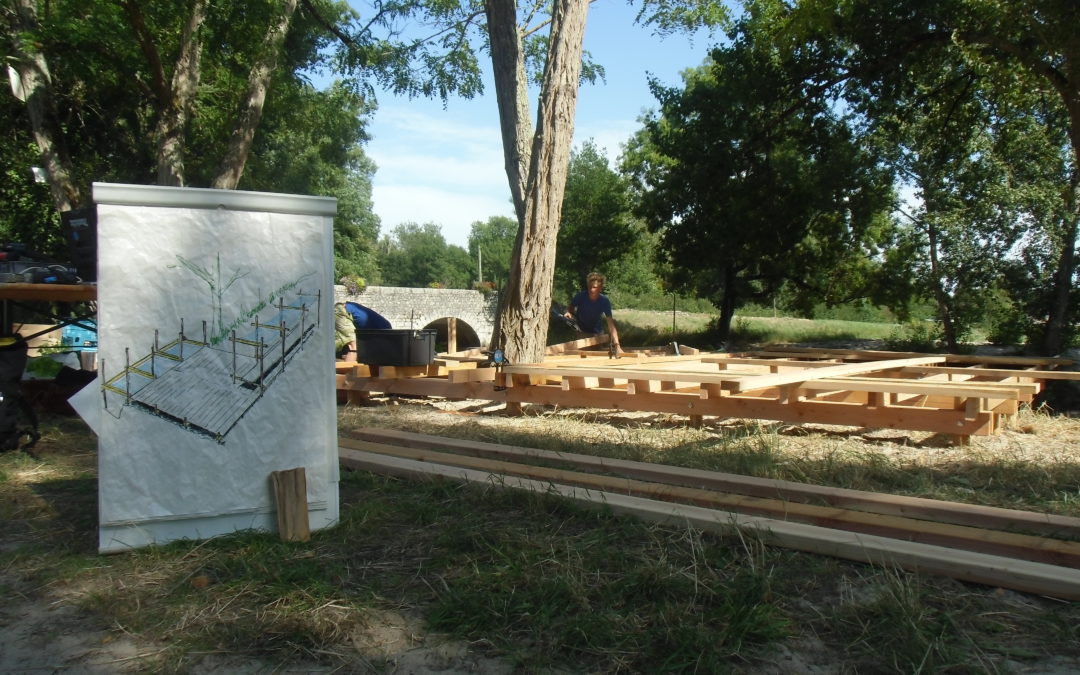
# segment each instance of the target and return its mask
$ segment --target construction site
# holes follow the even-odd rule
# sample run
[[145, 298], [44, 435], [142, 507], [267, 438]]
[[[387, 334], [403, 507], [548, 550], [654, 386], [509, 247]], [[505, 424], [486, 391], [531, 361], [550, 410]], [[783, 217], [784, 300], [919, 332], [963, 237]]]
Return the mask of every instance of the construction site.
[[[869, 431], [887, 429], [920, 432], [962, 449], [976, 438], [1000, 435], [1052, 380], [1080, 380], [1065, 359], [1001, 356], [930, 354], [796, 347], [773, 347], [737, 353], [709, 353], [678, 346], [629, 351], [619, 359], [609, 353], [604, 336], [550, 346], [542, 364], [493, 363], [490, 353], [472, 350], [437, 355], [430, 364], [401, 366], [337, 363], [338, 403], [362, 405], [384, 396], [476, 401], [501, 415], [523, 415], [538, 409], [585, 409], [664, 414], [694, 428], [730, 418], [800, 426], [840, 425]], [[340, 452], [342, 466], [398, 476], [451, 479], [557, 494], [656, 522], [679, 523], [721, 533], [754, 532], [773, 545], [1065, 599], [1080, 600], [1080, 518], [675, 467], [385, 429], [358, 429], [342, 434]]]

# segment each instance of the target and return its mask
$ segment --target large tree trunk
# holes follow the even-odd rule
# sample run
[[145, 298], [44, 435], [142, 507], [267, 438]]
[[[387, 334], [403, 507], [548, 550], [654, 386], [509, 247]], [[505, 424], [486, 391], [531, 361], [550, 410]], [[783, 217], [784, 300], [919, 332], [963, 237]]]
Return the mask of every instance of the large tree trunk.
[[[536, 131], [533, 135], [531, 152], [525, 155], [524, 144], [528, 129], [520, 123], [528, 118], [524, 68], [519, 66], [522, 50], [514, 0], [488, 0], [487, 13], [496, 91], [498, 97], [508, 177], [512, 192], [521, 191], [521, 198], [515, 197], [519, 227], [508, 283], [500, 304], [499, 330], [507, 358], [513, 363], [539, 362], [543, 359], [546, 343], [557, 237], [572, 141], [588, 0], [555, 0], [552, 11], [549, 47], [542, 83]], [[508, 114], [513, 117], [512, 129], [507, 118]]]
[[264, 108], [268, 87], [293, 16], [299, 0], [286, 0], [282, 14], [276, 24], [267, 34], [263, 42], [259, 59], [250, 72], [247, 93], [235, 128], [230, 139], [229, 147], [219, 166], [217, 174], [211, 187], [222, 189], [235, 189], [243, 173]]
[[1069, 208], [1070, 224], [1063, 235], [1057, 268], [1055, 272], [1053, 292], [1043, 344], [1044, 355], [1056, 355], [1061, 353], [1065, 346], [1066, 325], [1070, 315], [1070, 299], [1076, 267], [1076, 251], [1078, 231], [1080, 224], [1080, 90], [1075, 79], [1064, 83], [1059, 81], [1059, 87], [1070, 121], [1069, 134], [1074, 160], [1074, 171], [1066, 197]]
[[155, 130], [158, 164], [157, 179], [158, 185], [179, 186], [185, 185], [184, 158], [184, 137], [193, 102], [200, 78], [202, 45], [199, 33], [206, 16], [207, 0], [193, 0], [192, 11], [183, 29], [172, 78], [167, 85], [163, 64], [152, 36], [145, 23], [139, 3], [134, 0], [124, 0], [122, 4], [128, 15], [130, 23], [140, 47], [147, 59], [153, 78], [152, 86], [157, 102], [157, 122]]
[[35, 0], [15, 0], [13, 12], [9, 13], [11, 21], [10, 29], [15, 52], [10, 55], [10, 60], [19, 77], [19, 91], [15, 92], [26, 104], [36, 145], [39, 149], [54, 203], [58, 211], [64, 212], [81, 205], [82, 199], [81, 192], [74, 182], [72, 165], [58, 121], [52, 90], [51, 74], [44, 56], [28, 38], [37, 34], [38, 26]]
[[951, 353], [959, 353], [959, 343], [953, 318], [952, 303], [952, 298], [943, 285], [944, 274], [941, 270], [939, 255], [938, 233], [937, 226], [934, 222], [927, 222], [928, 249], [931, 267], [931, 282], [937, 308], [937, 314], [942, 324], [943, 334], [947, 349]]
[[1070, 314], [1070, 299], [1073, 287], [1073, 279], [1076, 269], [1076, 250], [1080, 213], [1078, 213], [1078, 184], [1080, 179], [1079, 174], [1073, 178], [1068, 198], [1070, 207], [1067, 217], [1071, 219], [1061, 239], [1057, 265], [1053, 278], [1053, 284], [1050, 307], [1042, 345], [1044, 355], [1052, 356], [1060, 354], [1065, 346], [1066, 327]]

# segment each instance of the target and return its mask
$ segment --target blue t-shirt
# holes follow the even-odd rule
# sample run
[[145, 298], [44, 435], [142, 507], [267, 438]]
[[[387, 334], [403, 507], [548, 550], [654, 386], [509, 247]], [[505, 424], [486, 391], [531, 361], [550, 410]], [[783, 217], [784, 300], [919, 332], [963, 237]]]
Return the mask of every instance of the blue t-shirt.
[[352, 317], [356, 329], [364, 330], [367, 329], [387, 329], [391, 328], [390, 322], [381, 315], [371, 309], [357, 303], [351, 302], [345, 302], [345, 308]]
[[591, 300], [587, 290], [582, 290], [572, 298], [571, 304], [575, 309], [574, 314], [582, 331], [587, 333], [598, 334], [604, 332], [605, 322], [603, 316], [612, 316], [612, 309], [609, 299], [601, 293], [595, 302]]

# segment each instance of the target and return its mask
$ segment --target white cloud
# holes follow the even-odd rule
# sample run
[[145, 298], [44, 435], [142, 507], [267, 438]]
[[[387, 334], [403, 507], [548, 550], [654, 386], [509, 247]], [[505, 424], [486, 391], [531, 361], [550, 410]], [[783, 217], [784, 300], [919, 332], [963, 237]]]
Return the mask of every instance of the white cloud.
[[508, 184], [504, 169], [499, 125], [486, 123], [476, 105], [462, 105], [452, 111], [444, 111], [427, 101], [381, 109], [372, 130], [373, 138], [366, 151], [378, 167], [373, 182], [374, 209], [382, 223], [382, 233], [389, 233], [398, 223], [409, 222], [439, 224], [448, 243], [466, 246], [470, 223], [496, 215], [513, 215]]
[[625, 143], [641, 126], [636, 120], [624, 119], [606, 119], [602, 120], [592, 120], [585, 123], [576, 125], [574, 146], [579, 149], [583, 142], [591, 139], [597, 148], [605, 152], [613, 168], [617, 168], [616, 163]]
[[502, 215], [513, 217], [513, 208], [508, 200], [480, 192], [469, 193], [440, 189], [418, 182], [410, 184], [375, 185], [373, 192], [376, 213], [380, 216], [382, 227], [381, 234], [389, 234], [394, 227], [404, 222], [433, 223], [440, 225], [442, 234], [448, 243], [466, 248], [471, 224], [476, 221], [484, 221], [491, 216]]

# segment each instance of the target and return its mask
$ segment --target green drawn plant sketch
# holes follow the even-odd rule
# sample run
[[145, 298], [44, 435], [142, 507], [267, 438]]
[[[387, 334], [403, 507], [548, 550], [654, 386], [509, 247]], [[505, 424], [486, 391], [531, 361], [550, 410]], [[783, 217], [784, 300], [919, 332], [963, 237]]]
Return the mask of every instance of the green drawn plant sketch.
[[[216, 256], [216, 268], [212, 271], [189, 260], [178, 254], [175, 256], [182, 266], [192, 272], [208, 285], [211, 301], [211, 334], [218, 334], [224, 326], [223, 309], [223, 298], [226, 291], [236, 282], [248, 274], [248, 272], [235, 271], [228, 279], [223, 282], [220, 255], [220, 251]], [[175, 268], [175, 265], [169, 265], [170, 268]]]

